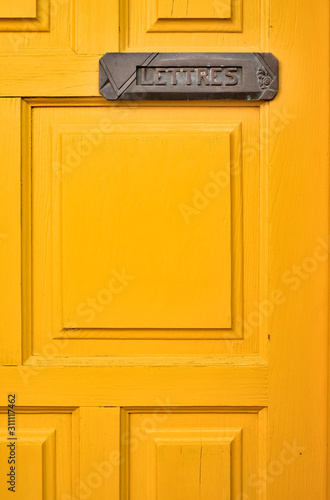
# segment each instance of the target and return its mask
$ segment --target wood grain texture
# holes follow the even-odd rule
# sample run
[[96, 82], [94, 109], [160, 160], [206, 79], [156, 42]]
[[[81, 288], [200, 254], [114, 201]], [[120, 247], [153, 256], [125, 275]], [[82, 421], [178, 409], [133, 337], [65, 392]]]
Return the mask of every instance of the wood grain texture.
[[255, 406], [262, 407], [267, 405], [267, 366], [235, 366], [207, 367], [174, 366], [170, 367], [151, 367], [147, 365], [140, 367], [63, 367], [51, 368], [39, 365], [14, 368], [0, 368], [0, 397], [6, 401], [8, 389], [7, 376], [11, 381], [11, 389], [19, 394], [19, 404], [23, 406], [141, 406], [238, 406]]
[[[0, 486], [1, 498], [8, 500], [14, 497], [23, 500], [54, 500], [58, 495], [61, 499], [72, 493], [72, 477], [75, 472], [72, 462], [73, 449], [79, 446], [79, 442], [73, 442], [72, 435], [72, 410], [35, 408], [23, 409], [16, 408], [16, 415], [17, 430], [15, 448], [15, 493], [7, 489], [9, 483], [2, 481]], [[7, 408], [0, 407], [0, 453], [3, 472], [9, 473], [8, 454], [9, 449], [8, 444], [14, 440], [8, 441], [7, 420]]]
[[[189, 208], [182, 201], [190, 202], [190, 192], [194, 193], [196, 186], [207, 186], [211, 180], [207, 165], [217, 165], [216, 173], [230, 180], [230, 133], [212, 127], [194, 128], [167, 124], [166, 128], [140, 124], [135, 128], [114, 127], [112, 133], [103, 135], [101, 156], [98, 148], [84, 158], [79, 168], [81, 175], [68, 175], [64, 170], [61, 181], [62, 204], [63, 326], [69, 329], [74, 321], [78, 328], [128, 328], [151, 329], [231, 328], [231, 183], [221, 188], [212, 183], [210, 193], [214, 199], [203, 219], [203, 225], [196, 226]], [[87, 131], [80, 134], [62, 133], [62, 165], [73, 151], [78, 151], [102, 137]], [[102, 302], [98, 315], [85, 301], [93, 289], [97, 292], [96, 300]], [[112, 233], [112, 238], [100, 238], [101, 230], [104, 235]], [[89, 279], [83, 272], [89, 268]], [[102, 231], [97, 222], [102, 220]], [[107, 213], [107, 222], [102, 218]], [[219, 229], [219, 215], [222, 223]], [[176, 245], [167, 244], [172, 240]]]
[[5, 96], [47, 96], [51, 97], [70, 96], [99, 96], [98, 85], [98, 66], [99, 56], [75, 56], [70, 49], [64, 54], [60, 54], [56, 57], [52, 57], [41, 55], [37, 57], [33, 57], [18, 55], [11, 58], [0, 56], [0, 89], [0, 95]]
[[190, 18], [203, 19], [221, 18], [223, 19], [231, 17], [231, 0], [223, 0], [220, 2], [215, 2], [212, 0], [205, 1], [202, 6], [197, 0], [192, 0], [188, 1], [184, 0], [156, 0], [158, 11], [158, 16], [162, 19], [166, 18], [175, 19], [175, 18], [182, 19], [192, 19]]
[[5, 0], [0, 0], [0, 18], [35, 18], [37, 13], [37, 0], [15, 0], [15, 2], [9, 2]]
[[[68, 12], [68, 4], [53, 2], [51, 7], [51, 0], [35, 0], [33, 8], [32, 2], [24, 0], [24, 8], [30, 9], [31, 15], [4, 16], [0, 15], [0, 51], [16, 53], [19, 48], [23, 49], [27, 49], [35, 44], [47, 42], [53, 38], [53, 34], [44, 36], [44, 33], [50, 31], [50, 16], [52, 13], [53, 19], [53, 27], [56, 33], [56, 24], [58, 27], [58, 21], [67, 22], [65, 18], [64, 12]], [[21, 0], [11, 4], [7, 3], [9, 9], [15, 12], [23, 2]], [[43, 36], [38, 35], [39, 32], [43, 32]]]
[[31, 176], [31, 137], [32, 111], [30, 106], [22, 99], [22, 129], [21, 133], [22, 141], [21, 174], [21, 201], [22, 211], [21, 218], [22, 272], [22, 298], [21, 302], [22, 306], [22, 328], [21, 332], [22, 354], [22, 360], [27, 359], [30, 355], [32, 348], [31, 324], [32, 320], [31, 315], [32, 311], [31, 296], [32, 269], [31, 266], [32, 250], [31, 243], [31, 233], [28, 229], [31, 225], [31, 185], [32, 181]]
[[[281, 474], [268, 485], [270, 500], [298, 498], [304, 500], [326, 498], [326, 399], [327, 381], [328, 253], [328, 98], [329, 93], [328, 72], [328, 23], [329, 15], [327, 2], [318, 1], [313, 4], [313, 16], [296, 1], [292, 1], [285, 10], [279, 1], [271, 0], [271, 26], [270, 49], [275, 51], [281, 62], [281, 91], [270, 107], [270, 117], [284, 109], [287, 117], [286, 126], [279, 133], [271, 135], [269, 146], [270, 190], [269, 194], [270, 218], [270, 252], [269, 256], [270, 290], [281, 289], [285, 291], [286, 299], [282, 306], [275, 309], [270, 325], [270, 355], [269, 464], [280, 459], [285, 442], [296, 443], [300, 449], [291, 465], [284, 466]], [[308, 59], [309, 63], [308, 73], [301, 77], [301, 69]]]
[[[238, 457], [229, 471], [227, 441], [210, 459], [208, 471], [214, 471], [216, 488], [235, 500], [326, 500], [327, 478], [328, 300], [328, 50], [328, 6], [324, 0], [316, 0], [311, 7], [295, 0], [288, 4], [277, 0], [233, 1], [230, 19], [196, 19], [186, 8], [186, 18], [159, 18], [154, 0], [122, 0], [118, 22], [118, 1], [98, 2], [104, 9], [94, 10], [91, 2], [75, 0], [72, 14], [69, 1], [51, 2], [51, 12], [43, 10], [39, 21], [0, 18], [0, 63], [1, 211], [0, 240], [1, 272], [0, 310], [1, 314], [0, 425], [6, 434], [7, 421], [6, 406], [8, 391], [16, 392], [19, 401], [18, 420], [22, 438], [30, 433], [21, 456], [20, 474], [27, 485], [35, 477], [30, 492], [35, 497], [54, 495], [53, 465], [56, 461], [56, 495], [80, 496], [75, 492], [76, 480], [102, 481], [88, 493], [90, 499], [125, 498], [132, 486], [131, 499], [142, 500], [147, 470], [155, 471], [154, 455], [147, 457], [148, 438], [137, 452], [140, 457], [125, 461], [118, 472], [118, 455], [113, 455], [113, 474], [107, 477], [109, 454], [118, 451], [127, 431], [140, 431], [150, 438], [150, 418], [172, 417], [166, 422], [158, 420], [159, 435], [171, 441], [161, 451], [160, 498], [166, 498], [166, 473], [172, 473], [171, 497], [188, 495], [192, 499], [201, 483], [207, 500], [215, 496], [211, 477], [199, 482], [202, 443], [207, 431], [242, 429], [242, 488], [236, 485]], [[63, 328], [61, 274], [61, 182], [54, 180], [62, 152], [62, 136], [98, 138], [92, 130], [103, 122], [128, 129], [144, 124], [167, 126], [173, 120], [178, 129], [188, 122], [227, 127], [233, 139], [233, 154], [242, 159], [243, 169], [240, 188], [231, 192], [233, 205], [243, 209], [234, 211], [233, 258], [242, 263], [242, 280], [234, 271], [233, 304], [242, 304], [244, 317], [253, 325], [252, 333], [241, 338], [204, 338], [201, 330], [189, 339], [161, 337], [164, 332], [156, 332], [151, 340], [141, 338], [141, 332], [119, 333], [115, 339], [101, 328]], [[106, 103], [98, 94], [98, 53], [118, 49], [123, 51], [203, 51], [271, 51], [279, 58], [281, 69], [280, 93], [272, 103], [253, 106], [249, 103], [163, 103], [119, 105]], [[87, 200], [88, 184], [81, 179], [68, 190], [80, 208], [85, 208], [74, 188], [80, 185]], [[110, 151], [96, 145], [94, 162], [104, 162]], [[94, 237], [102, 233], [108, 213], [99, 217]], [[24, 323], [21, 331], [21, 268], [23, 284]], [[183, 454], [172, 436], [176, 431], [184, 446]], [[193, 481], [181, 481], [185, 467]], [[21, 96], [36, 97], [21, 105]], [[82, 175], [76, 166], [69, 175]], [[5, 463], [6, 453], [1, 449], [1, 463]], [[183, 1], [176, 15], [182, 16]], [[21, 4], [6, 6], [13, 11]], [[205, 452], [212, 453], [208, 442]]]
[[80, 455], [80, 468], [77, 480], [85, 484], [96, 484], [97, 488], [92, 488], [89, 497], [90, 500], [96, 500], [110, 498], [119, 499], [120, 483], [120, 440], [121, 436], [120, 423], [120, 408], [90, 407], [82, 407], [77, 410], [79, 413], [79, 433]]
[[[169, 109], [165, 107], [113, 108], [109, 122], [109, 109], [75, 106], [71, 111], [69, 124], [66, 109], [34, 109], [33, 130], [33, 172], [34, 250], [33, 254], [34, 278], [33, 290], [35, 309], [33, 332], [33, 353], [39, 355], [80, 356], [89, 355], [130, 356], [175, 354], [181, 356], [209, 354], [251, 354], [257, 351], [259, 330], [260, 338], [264, 337], [263, 320], [252, 324], [249, 314], [258, 315], [258, 310], [254, 304], [258, 300], [259, 280], [263, 280], [264, 273], [259, 273], [259, 226], [264, 224], [259, 205], [259, 170], [258, 163], [259, 109], [231, 109], [227, 108], [212, 110], [203, 107], [184, 109], [175, 106]], [[134, 122], [143, 133], [168, 131], [171, 137], [184, 131], [187, 136], [196, 129], [196, 121], [203, 124], [203, 130], [206, 135], [213, 130], [220, 134], [230, 133], [232, 174], [230, 178], [232, 205], [232, 277], [233, 323], [231, 329], [194, 329], [114, 329], [109, 315], [107, 323], [95, 323], [96, 328], [83, 321], [85, 317], [76, 314], [76, 308], [83, 305], [93, 289], [97, 293], [105, 288], [102, 268], [109, 262], [108, 254], [112, 255], [112, 251], [104, 252], [101, 247], [100, 259], [82, 267], [88, 269], [99, 267], [97, 284], [92, 285], [84, 282], [85, 291], [79, 300], [74, 301], [70, 310], [76, 315], [69, 319], [73, 322], [63, 324], [62, 307], [63, 283], [67, 282], [67, 276], [62, 277], [62, 254], [66, 260], [74, 258], [72, 269], [83, 259], [88, 247], [99, 241], [99, 230], [93, 220], [91, 227], [97, 229], [96, 233], [90, 234], [80, 215], [83, 211], [76, 212], [60, 200], [63, 195], [63, 180], [72, 184], [73, 198], [83, 191], [75, 187], [88, 157], [77, 155], [77, 148], [64, 149], [65, 143], [72, 137], [83, 137], [92, 148], [88, 156], [103, 154], [99, 162], [103, 165], [109, 162], [105, 147], [107, 135], [100, 132], [108, 126], [113, 132], [118, 131], [129, 137], [136, 131]], [[69, 244], [64, 244], [59, 236], [63, 232], [66, 213], [72, 213], [82, 237], [88, 239], [87, 247], [79, 237]], [[209, 169], [217, 173], [220, 166], [215, 159], [214, 167], [205, 165], [206, 179], [192, 184], [202, 190], [209, 185]], [[133, 232], [127, 231], [125, 250], [128, 259], [130, 253], [130, 243]], [[206, 209], [199, 214], [204, 226], [208, 213]], [[109, 192], [104, 183], [96, 191], [104, 190], [105, 200]], [[58, 258], [53, 260], [53, 269], [49, 265], [52, 250]], [[205, 341], [220, 338], [229, 340], [223, 343]], [[76, 243], [86, 250], [78, 251], [72, 251]], [[86, 204], [89, 197], [88, 190], [94, 183], [87, 182]], [[100, 148], [91, 145], [100, 138], [102, 143]], [[248, 147], [248, 157], [241, 156], [244, 147]], [[193, 185], [186, 202], [195, 195]], [[124, 342], [128, 339], [141, 339], [141, 342]], [[159, 113], [165, 126], [159, 126]], [[45, 141], [45, 132], [50, 134], [50, 140]], [[111, 306], [108, 311], [102, 306], [105, 314], [111, 314]], [[202, 339], [202, 343], [187, 342], [193, 340]], [[44, 312], [41, 316], [37, 312], [40, 306]], [[155, 340], [168, 339], [168, 344]], [[245, 342], [235, 341], [243, 336]], [[157, 158], [159, 147], [152, 157]], [[51, 197], [53, 201], [51, 208], [48, 201]], [[79, 284], [78, 288], [80, 293], [84, 290]], [[90, 339], [88, 346], [84, 339]], [[52, 332], [53, 340], [48, 336]], [[72, 164], [73, 154], [76, 159]], [[99, 219], [103, 226], [101, 215]]]
[[[126, 473], [127, 477], [123, 477], [123, 499], [142, 500], [165, 499], [169, 496], [175, 500], [186, 498], [209, 500], [237, 498], [243, 490], [250, 493], [252, 489], [247, 480], [258, 467], [258, 452], [257, 448], [258, 428], [258, 410], [246, 412], [242, 409], [235, 411], [215, 409], [207, 412], [197, 408], [177, 411], [171, 408], [165, 410], [157, 409], [127, 411], [127, 423], [125, 428], [130, 446], [122, 447], [123, 456], [128, 464]], [[136, 441], [138, 436], [141, 445]]]
[[75, 2], [75, 16], [73, 20], [73, 26], [74, 48], [78, 54], [103, 54], [109, 50], [114, 51], [118, 51], [119, 43], [119, 5], [118, 0], [98, 0], [97, 6], [88, 0], [80, 0]]
[[[214, 39], [216, 33], [242, 33], [243, 29], [243, 4], [242, 0], [235, 0], [230, 6], [226, 0], [220, 0], [210, 1], [208, 5], [203, 5], [202, 9], [197, 1], [189, 2], [187, 7], [187, 2], [180, 2], [166, 1], [163, 5], [156, 0], [147, 0], [146, 9], [147, 21], [147, 33], [190, 33], [199, 36], [203, 33], [212, 32]], [[131, 8], [135, 8], [134, 4], [131, 4]], [[205, 41], [205, 37], [201, 37]], [[184, 41], [184, 36], [181, 40]]]
[[[236, 0], [232, 3], [229, 18], [227, 1], [223, 4], [222, 0], [215, 0], [212, 4], [212, 11], [219, 12], [219, 16], [211, 18], [206, 17], [207, 7], [205, 11], [199, 7], [200, 18], [189, 16], [189, 6], [184, 16], [175, 18], [175, 2], [173, 2], [173, 16], [169, 16], [172, 12], [172, 7], [165, 6], [165, 13], [159, 6], [157, 0], [122, 0], [120, 13], [121, 18], [120, 47], [122, 51], [129, 52], [159, 51], [164, 52], [193, 52], [195, 47], [200, 51], [219, 51], [219, 46], [222, 50], [249, 51], [247, 47], [257, 51], [260, 43], [260, 27], [259, 20], [260, 6], [258, 1], [244, 2]], [[225, 18], [220, 17], [225, 14]]]
[[21, 190], [20, 186], [21, 168], [21, 99], [0, 99], [0, 148], [2, 155], [0, 170], [1, 174], [1, 181], [0, 212], [1, 216], [0, 229], [0, 262], [1, 272], [0, 305], [1, 318], [0, 339], [1, 347], [0, 361], [2, 365], [20, 364], [21, 358], [21, 211], [20, 204]]

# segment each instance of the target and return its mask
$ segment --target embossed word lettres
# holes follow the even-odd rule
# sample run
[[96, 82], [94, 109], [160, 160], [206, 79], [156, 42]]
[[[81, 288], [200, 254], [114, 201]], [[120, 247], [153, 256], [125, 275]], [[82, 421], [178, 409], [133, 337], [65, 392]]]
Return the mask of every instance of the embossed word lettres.
[[278, 61], [272, 54], [267, 53], [108, 53], [100, 59], [100, 92], [107, 100], [197, 100], [215, 99], [230, 100], [272, 100], [278, 92]]
[[218, 86], [236, 86], [241, 84], [242, 67], [227, 67], [197, 68], [186, 67], [180, 68], [165, 68], [139, 67], [137, 70], [137, 82], [141, 85], [148, 85], [186, 86], [197, 85], [201, 86], [205, 85]]

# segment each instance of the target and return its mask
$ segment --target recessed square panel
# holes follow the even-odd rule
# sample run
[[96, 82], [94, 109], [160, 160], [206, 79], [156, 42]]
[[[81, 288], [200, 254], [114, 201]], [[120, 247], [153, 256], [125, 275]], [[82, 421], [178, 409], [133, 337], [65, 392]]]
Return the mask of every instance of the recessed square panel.
[[[258, 352], [258, 324], [247, 321], [259, 298], [259, 155], [254, 143], [259, 139], [259, 109], [252, 107], [174, 106], [166, 104], [161, 106], [44, 107], [33, 111], [32, 128], [32, 163], [24, 167], [24, 227], [26, 238], [31, 234], [32, 267], [25, 261], [24, 292], [28, 298], [31, 290], [31, 336], [34, 354], [69, 356], [105, 356], [158, 354], [205, 355], [210, 353], [239, 354]], [[85, 339], [92, 339], [86, 352]], [[30, 242], [25, 239], [24, 244], [28, 250]], [[31, 193], [28, 188], [30, 178], [32, 182]], [[201, 342], [179, 342], [197, 339]]]
[[[0, 453], [1, 463], [8, 463], [8, 472], [12, 475], [7, 478], [11, 483], [1, 482], [0, 486], [1, 498], [5, 499], [10, 498], [13, 492], [19, 493], [19, 498], [23, 498], [27, 500], [55, 500], [55, 429], [24, 429], [20, 431], [18, 438], [11, 440], [7, 438], [8, 434], [0, 429]], [[8, 462], [9, 453], [11, 453], [10, 463]], [[8, 489], [11, 486], [12, 490]]]
[[258, 438], [264, 429], [260, 427], [259, 413], [257, 409], [248, 411], [219, 409], [196, 408], [179, 410], [168, 408], [163, 412], [158, 409], [153, 411], [129, 409], [122, 420], [128, 428], [122, 434], [122, 452], [125, 459], [125, 474], [122, 485], [123, 490], [131, 500], [179, 500], [188, 498], [192, 500], [236, 500], [244, 493], [249, 498], [254, 498], [255, 489], [250, 479], [258, 470], [262, 459], [259, 455]]
[[220, 19], [230, 18], [231, 14], [231, 0], [207, 0], [201, 3], [200, 0], [192, 0], [188, 1], [184, 0], [158, 0], [158, 17], [161, 19]]
[[9, 2], [6, 0], [0, 0], [0, 18], [36, 18], [37, 12], [37, 0], [16, 0], [13, 2]]
[[[9, 500], [16, 497], [20, 500], [55, 500], [71, 494], [72, 456], [72, 418], [69, 411], [50, 412], [46, 410], [31, 409], [27, 410], [16, 409], [15, 418], [15, 428], [14, 435], [9, 436], [7, 428], [7, 408], [0, 408], [0, 460], [3, 465], [4, 474], [12, 474], [11, 483], [7, 484], [5, 480], [0, 482], [0, 499]], [[15, 492], [8, 490], [8, 486], [13, 486]]]
[[227, 328], [231, 326], [231, 189], [230, 182], [222, 183], [222, 179], [230, 179], [230, 145], [229, 134], [205, 130], [155, 126], [153, 131], [140, 125], [129, 129], [114, 127], [113, 133], [105, 136], [97, 147], [98, 137], [90, 134], [65, 134], [62, 141], [63, 164], [69, 152], [74, 151], [83, 158], [77, 172], [62, 177], [63, 300], [64, 327], [75, 321], [79, 327], [118, 328]]
[[[5, 7], [13, 13], [9, 16], [2, 15], [0, 8], [0, 52], [7, 54], [17, 54], [18, 52], [22, 55], [29, 54], [36, 52], [40, 55], [42, 50], [67, 47], [70, 40], [70, 30], [62, 28], [69, 23], [70, 17], [70, 0], [63, 0], [57, 3], [51, 0], [19, 0], [12, 3], [14, 7]], [[22, 72], [26, 71], [23, 63]], [[52, 24], [49, 22], [52, 18]]]
[[[215, 33], [227, 32], [229, 31], [238, 33], [242, 31], [242, 0], [233, 2], [230, 0], [207, 0], [203, 4], [197, 0], [191, 0], [189, 3], [181, 0], [146, 0], [146, 7], [142, 4], [142, 0], [133, 0], [134, 4], [129, 4], [129, 10], [134, 7], [143, 11], [146, 8], [147, 27], [147, 32], [151, 41], [150, 33], [172, 33], [172, 37], [177, 33], [210, 33], [209, 37], [213, 38]], [[137, 15], [140, 10], [136, 10]], [[183, 40], [182, 35], [179, 36]]]
[[203, 2], [196, 0], [188, 2], [181, 0], [121, 0], [121, 6], [120, 13], [121, 17], [120, 42], [121, 51], [130, 52], [172, 52], [219, 51], [220, 46], [222, 51], [261, 51], [261, 32], [260, 15], [261, 5], [258, 0], [251, 0], [247, 2], [240, 0], [207, 0]]
[[231, 477], [232, 462], [236, 460], [238, 476], [234, 478], [237, 487], [239, 487], [241, 480], [240, 468], [241, 464], [241, 429], [221, 430], [223, 429], [203, 430], [173, 429], [169, 430], [147, 430], [147, 500], [161, 500], [181, 498], [189, 498], [193, 500], [218, 500], [220, 491], [222, 500], [230, 500], [233, 487]]

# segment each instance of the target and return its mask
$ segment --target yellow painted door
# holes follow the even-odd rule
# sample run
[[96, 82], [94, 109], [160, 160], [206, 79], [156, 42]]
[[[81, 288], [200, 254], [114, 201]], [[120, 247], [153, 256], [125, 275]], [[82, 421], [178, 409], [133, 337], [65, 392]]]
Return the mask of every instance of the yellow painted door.
[[[1, 272], [0, 301], [0, 499], [43, 500], [327, 500], [327, 496], [328, 220], [328, 6], [326, 1], [242, 0], [207, 0], [203, 2], [174, 0], [30, 0], [0, 3], [0, 146], [1, 156], [0, 238]], [[280, 64], [280, 92], [272, 102], [226, 101], [108, 102], [98, 92], [98, 60], [104, 53], [111, 52], [273, 52]]]

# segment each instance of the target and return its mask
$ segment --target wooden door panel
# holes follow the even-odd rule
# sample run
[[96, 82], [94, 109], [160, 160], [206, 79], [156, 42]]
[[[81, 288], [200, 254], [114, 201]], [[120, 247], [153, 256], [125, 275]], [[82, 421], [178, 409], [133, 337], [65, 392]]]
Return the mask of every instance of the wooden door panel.
[[[9, 499], [16, 495], [18, 499], [41, 500], [54, 500], [71, 491], [73, 470], [72, 471], [73, 446], [78, 444], [73, 442], [72, 429], [72, 422], [73, 414], [71, 410], [55, 408], [51, 410], [44, 408], [19, 409], [16, 413], [15, 426], [18, 432], [8, 440], [7, 419], [7, 408], [2, 408], [0, 414], [0, 459], [2, 464], [7, 464], [8, 471], [10, 466], [15, 468], [10, 470], [11, 475], [6, 480], [1, 482], [0, 490], [2, 498]], [[9, 456], [11, 461], [15, 466], [8, 463]]]
[[[26, 69], [32, 77], [33, 70], [29, 58], [25, 59], [25, 56], [38, 55], [55, 55], [64, 62], [66, 58], [79, 59], [79, 55], [88, 54], [102, 54], [111, 47], [115, 51], [118, 44], [118, 26], [119, 10], [116, 0], [109, 2], [105, 0], [99, 0], [96, 8], [87, 0], [80, 0], [76, 3], [72, 0], [17, 0], [11, 4], [3, 2], [0, 6], [0, 55], [12, 55], [21, 56], [27, 63]], [[47, 61], [52, 62], [46, 57], [39, 68], [38, 73], [42, 74], [43, 70], [47, 71]]]
[[11, 450], [11, 456], [15, 458], [15, 492], [8, 490], [6, 481], [2, 481], [0, 486], [1, 498], [8, 500], [14, 496], [20, 500], [81, 500], [86, 497], [94, 500], [102, 498], [119, 498], [120, 454], [120, 408], [82, 407], [49, 407], [17, 408], [15, 421], [17, 432], [16, 440], [8, 441], [7, 422], [7, 408], [0, 408], [0, 459], [2, 464], [6, 463]]
[[[44, 355], [54, 347], [59, 355], [86, 355], [86, 344], [90, 356], [140, 353], [197, 355], [203, 353], [264, 355], [262, 344], [268, 341], [262, 331], [263, 323], [256, 318], [260, 312], [254, 305], [263, 286], [257, 262], [262, 258], [259, 239], [263, 222], [260, 192], [258, 137], [260, 126], [260, 108], [219, 109], [202, 107], [187, 110], [177, 107], [130, 108], [113, 106], [78, 108], [65, 109], [32, 107], [32, 162], [25, 165], [26, 179], [32, 178], [32, 188], [23, 192], [27, 211], [24, 215], [26, 234], [25, 244], [32, 261], [26, 263], [24, 286], [31, 309], [25, 314], [32, 319], [24, 334], [25, 342], [32, 343], [33, 354]], [[200, 338], [199, 345], [186, 342]], [[139, 339], [139, 342], [124, 342], [123, 339]], [[167, 345], [155, 339], [169, 339]]]
[[[34, 2], [25, 2], [24, 6], [15, 3], [15, 9], [12, 8], [13, 15], [7, 16], [0, 11], [0, 41], [1, 47], [0, 52], [13, 55], [20, 53], [38, 53], [38, 51], [48, 49], [62, 49], [69, 48], [70, 42], [70, 34], [68, 29], [70, 21], [70, 1], [65, 0], [57, 2], [46, 0], [37, 0]], [[33, 4], [29, 6], [35, 11], [28, 15], [23, 14], [28, 7], [28, 3]], [[68, 28], [65, 30], [61, 30], [61, 23]], [[50, 22], [51, 16], [53, 21], [52, 26]]]
[[[188, 498], [210, 500], [325, 500], [327, 496], [326, 464], [327, 438], [328, 289], [328, 7], [323, 0], [316, 0], [312, 10], [300, 2], [220, 0], [202, 2], [174, 0], [26, 0], [0, 6], [0, 146], [1, 153], [0, 288], [0, 477], [8, 474], [8, 393], [17, 394], [17, 499], [22, 500], [160, 500]], [[106, 102], [98, 92], [98, 60], [106, 51], [189, 52], [218, 51], [273, 52], [280, 62], [280, 90], [273, 102]], [[0, 484], [1, 498], [13, 498], [3, 480]]]
[[3, 18], [35, 18], [37, 14], [37, 0], [17, 0], [14, 4], [6, 2], [3, 0], [1, 0], [0, 5], [0, 16]]
[[[230, 136], [216, 129], [201, 131], [198, 124], [185, 130], [184, 126], [159, 125], [139, 124], [135, 127], [115, 124], [112, 132], [98, 139], [102, 144], [92, 151], [93, 141], [97, 141], [97, 136], [85, 133], [62, 135], [62, 158], [76, 150], [82, 160], [78, 170], [70, 175], [64, 173], [61, 181], [62, 195], [63, 312], [63, 328], [70, 328], [74, 321], [78, 328], [168, 328], [231, 328], [231, 208], [230, 181], [222, 189], [214, 183], [208, 185], [208, 167], [215, 165], [218, 178], [230, 179]], [[200, 225], [193, 225], [190, 219], [200, 211], [183, 203], [198, 185], [205, 185], [214, 200]], [[201, 209], [209, 202], [202, 197], [199, 205]]]
[[224, 0], [218, 3], [210, 1], [206, 1], [202, 7], [196, 0], [188, 3], [182, 0], [176, 0], [173, 2], [166, 0], [160, 0], [157, 2], [158, 10], [158, 14], [160, 19], [168, 18], [173, 19], [190, 19], [194, 18], [199, 19], [211, 19], [216, 18], [227, 19], [231, 17], [231, 0]]
[[264, 432], [264, 413], [251, 410], [246, 412], [199, 409], [173, 410], [169, 407], [166, 412], [130, 410], [124, 410], [122, 416], [123, 426], [127, 427], [128, 443], [122, 442], [122, 457], [129, 457], [125, 461], [125, 471], [122, 478], [124, 499], [164, 500], [170, 497], [176, 500], [181, 498], [230, 500], [238, 498], [244, 494], [256, 498], [251, 478], [257, 476], [258, 468], [263, 467], [263, 454], [259, 444]]
[[4, 327], [0, 329], [0, 337], [2, 348], [0, 352], [0, 364], [20, 364], [22, 355], [21, 349], [22, 333], [21, 310], [21, 222], [21, 192], [20, 188], [21, 170], [21, 129], [22, 123], [20, 99], [0, 99], [0, 144], [3, 155], [1, 166], [1, 182], [2, 190], [0, 200], [1, 223], [0, 244], [1, 253], [0, 266], [1, 272], [0, 303], [0, 310], [3, 320]]
[[136, 0], [130, 1], [122, 0], [120, 4], [121, 20], [120, 45], [122, 51], [152, 51], [156, 50], [165, 51], [172, 51], [171, 46], [176, 51], [180, 46], [180, 51], [192, 51], [192, 47], [199, 47], [199, 50], [214, 51], [219, 47], [224, 51], [234, 46], [239, 47], [246, 51], [248, 47], [259, 46], [261, 34], [261, 26], [258, 21], [260, 10], [259, 2], [253, 0], [247, 4], [240, 0], [218, 0], [203, 3], [191, 2], [156, 0]]

